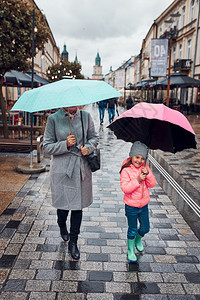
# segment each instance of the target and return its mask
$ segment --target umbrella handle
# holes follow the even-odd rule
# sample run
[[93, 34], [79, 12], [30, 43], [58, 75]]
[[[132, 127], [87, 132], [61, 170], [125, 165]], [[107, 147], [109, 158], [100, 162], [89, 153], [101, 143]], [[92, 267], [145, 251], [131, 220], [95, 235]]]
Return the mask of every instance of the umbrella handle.
[[71, 134], [71, 122], [70, 118], [69, 107], [67, 108], [68, 110], [68, 116], [69, 122], [70, 132], [70, 136]]

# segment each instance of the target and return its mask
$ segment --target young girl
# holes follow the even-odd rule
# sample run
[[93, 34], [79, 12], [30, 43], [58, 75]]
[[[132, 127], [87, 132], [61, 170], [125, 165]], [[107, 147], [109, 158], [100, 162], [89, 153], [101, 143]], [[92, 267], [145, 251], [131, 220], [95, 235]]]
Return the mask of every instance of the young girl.
[[[135, 254], [135, 247], [139, 252], [143, 252], [144, 248], [141, 239], [145, 234], [149, 232], [150, 227], [149, 220], [148, 204], [150, 200], [149, 192], [149, 188], [154, 187], [157, 183], [155, 178], [153, 174], [148, 165], [145, 165], [145, 161], [148, 153], [146, 145], [138, 141], [136, 141], [132, 146], [129, 154], [129, 158], [124, 161], [121, 168], [120, 173], [120, 182], [121, 188], [124, 193], [123, 201], [125, 204], [125, 214], [127, 218], [128, 223], [127, 240], [128, 246], [127, 255], [129, 262], [136, 262], [137, 258]], [[138, 226], [138, 220], [139, 222], [139, 229]]]

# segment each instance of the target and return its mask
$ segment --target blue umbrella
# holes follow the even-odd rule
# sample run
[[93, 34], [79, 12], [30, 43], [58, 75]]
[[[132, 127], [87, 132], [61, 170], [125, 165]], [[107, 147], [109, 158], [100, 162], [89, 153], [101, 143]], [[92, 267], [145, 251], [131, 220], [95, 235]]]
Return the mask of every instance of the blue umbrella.
[[25, 111], [30, 113], [64, 107], [77, 106], [85, 105], [97, 102], [103, 100], [116, 97], [121, 97], [121, 94], [110, 85], [103, 81], [93, 80], [87, 80], [79, 79], [75, 80], [69, 79], [65, 79], [52, 83], [46, 85], [29, 91], [24, 92], [14, 105], [10, 111]]

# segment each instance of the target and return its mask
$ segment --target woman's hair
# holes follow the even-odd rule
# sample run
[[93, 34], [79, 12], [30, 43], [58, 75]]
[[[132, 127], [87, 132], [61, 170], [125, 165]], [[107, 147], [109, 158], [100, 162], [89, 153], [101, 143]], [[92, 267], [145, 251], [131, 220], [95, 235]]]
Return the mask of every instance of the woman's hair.
[[121, 169], [119, 173], [121, 173], [121, 172], [124, 168], [129, 167], [132, 163], [131, 159], [129, 160], [123, 165], [122, 165]]

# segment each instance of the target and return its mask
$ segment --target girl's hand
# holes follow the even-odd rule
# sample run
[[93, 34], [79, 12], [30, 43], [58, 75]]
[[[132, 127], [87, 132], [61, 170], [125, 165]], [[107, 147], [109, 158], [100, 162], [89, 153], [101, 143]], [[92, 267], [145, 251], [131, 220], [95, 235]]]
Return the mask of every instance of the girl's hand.
[[71, 131], [67, 137], [67, 146], [68, 148], [76, 144], [76, 140], [75, 135], [73, 135], [72, 136]]
[[146, 175], [150, 174], [149, 173], [149, 172], [146, 167], [142, 167], [142, 173]]
[[84, 146], [81, 146], [80, 149], [83, 156], [89, 155], [88, 154], [88, 150], [86, 146], [82, 147]]
[[146, 174], [144, 174], [143, 172], [139, 174], [137, 178], [137, 180], [140, 184], [140, 182], [145, 180], [146, 176]]

